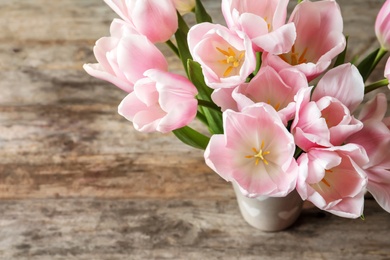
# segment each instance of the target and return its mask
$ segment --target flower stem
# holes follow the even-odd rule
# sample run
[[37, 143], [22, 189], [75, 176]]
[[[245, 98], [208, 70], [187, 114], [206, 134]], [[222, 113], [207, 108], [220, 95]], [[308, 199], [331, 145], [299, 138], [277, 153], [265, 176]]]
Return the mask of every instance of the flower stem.
[[382, 47], [380, 47], [374, 61], [373, 62], [370, 68], [369, 73], [366, 78], [367, 79], [369, 75], [373, 72], [375, 68], [387, 52], [387, 50]]
[[221, 111], [220, 107], [219, 107], [213, 103], [212, 102], [200, 99], [196, 99], [198, 100], [198, 105], [201, 106], [216, 110], [216, 111], [221, 112]]
[[365, 89], [364, 93], [366, 94], [372, 91], [384, 86], [388, 86], [389, 84], [389, 83], [388, 79], [383, 79], [381, 80], [380, 80], [371, 84], [366, 86]]
[[387, 50], [382, 47], [379, 50], [377, 55], [375, 59], [371, 69], [372, 69], [373, 71], [376, 66], [387, 52]]
[[296, 145], [296, 149], [294, 154], [294, 158], [297, 159], [298, 159], [298, 158], [303, 152], [303, 150], [297, 146]]
[[171, 40], [167, 40], [169, 41], [166, 41], [166, 43], [175, 54], [179, 57], [180, 57], [179, 51], [177, 47], [175, 46]]
[[260, 52], [256, 52], [256, 66], [255, 70], [253, 74], [256, 75], [260, 69], [262, 61], [262, 53]]

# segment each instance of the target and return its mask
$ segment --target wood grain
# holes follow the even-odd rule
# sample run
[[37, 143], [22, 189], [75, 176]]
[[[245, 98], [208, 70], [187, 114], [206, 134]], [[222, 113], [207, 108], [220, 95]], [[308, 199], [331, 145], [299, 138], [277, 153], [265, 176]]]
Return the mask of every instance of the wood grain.
[[[351, 220], [340, 218], [312, 209], [306, 209], [293, 227], [285, 231], [274, 233], [261, 232], [247, 225], [240, 216], [235, 199], [219, 200], [192, 200], [174, 199], [170, 200], [152, 199], [111, 200], [95, 199], [36, 199], [38, 200], [6, 201], [0, 204], [0, 209], [3, 213], [0, 218], [0, 255], [5, 259], [219, 259], [353, 259], [361, 260], [370, 259], [388, 259], [390, 252], [390, 242], [388, 236], [390, 225], [388, 214], [379, 208], [374, 201], [370, 200], [366, 203], [366, 220]], [[26, 211], [29, 214], [19, 214]]]
[[[240, 216], [231, 186], [205, 166], [202, 152], [183, 145], [171, 134], [143, 134], [135, 131], [130, 123], [117, 114], [117, 107], [125, 93], [106, 82], [91, 77], [82, 70], [83, 63], [95, 62], [91, 47], [98, 38], [108, 35], [109, 24], [116, 15], [100, 0], [63, 0], [59, 1], [39, 0], [0, 0], [0, 159], [0, 259], [390, 259], [390, 214], [385, 212], [371, 199], [366, 200], [365, 221], [342, 219], [312, 208], [306, 208], [297, 224], [287, 231], [276, 233], [263, 233], [248, 226]], [[345, 20], [345, 32], [351, 37], [348, 58], [363, 52], [367, 53], [377, 47], [373, 25], [382, 1], [376, 0], [339, 1]], [[219, 8], [219, 1], [207, 0], [205, 4], [217, 22], [223, 20]], [[164, 45], [158, 45], [171, 62], [171, 71], [180, 72], [181, 66]], [[383, 64], [381, 63], [371, 80], [382, 78]]]

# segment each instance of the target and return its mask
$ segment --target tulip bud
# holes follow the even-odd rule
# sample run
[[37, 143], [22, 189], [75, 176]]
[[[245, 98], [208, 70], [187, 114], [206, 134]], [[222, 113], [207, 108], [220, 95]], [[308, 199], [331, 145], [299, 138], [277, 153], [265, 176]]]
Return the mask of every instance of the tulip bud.
[[390, 1], [388, 0], [387, 0], [382, 7], [379, 12], [376, 18], [375, 28], [375, 32], [378, 40], [381, 45], [382, 48], [386, 50], [390, 50]]
[[135, 29], [141, 34], [145, 35], [152, 43], [160, 42], [164, 42], [170, 39], [171, 36], [176, 32], [178, 25], [176, 10], [172, 0], [134, 0], [130, 1], [112, 0], [104, 0], [122, 19], [134, 26]]

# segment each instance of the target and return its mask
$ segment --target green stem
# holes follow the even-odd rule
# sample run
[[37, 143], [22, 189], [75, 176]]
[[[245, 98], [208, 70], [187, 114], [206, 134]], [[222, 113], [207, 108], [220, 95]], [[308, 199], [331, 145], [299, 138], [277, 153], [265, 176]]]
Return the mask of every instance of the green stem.
[[387, 52], [387, 50], [382, 47], [379, 50], [377, 55], [375, 59], [371, 69], [372, 69], [373, 71], [376, 66]]
[[257, 74], [260, 69], [262, 61], [262, 53], [260, 52], [256, 52], [256, 67], [253, 73], [255, 75]]
[[368, 74], [366, 78], [367, 79], [371, 74], [380, 61], [384, 56], [387, 52], [387, 50], [382, 47], [379, 49], [374, 61], [371, 66]]
[[213, 103], [212, 102], [200, 99], [196, 99], [198, 100], [198, 105], [201, 106], [216, 110], [216, 111], [221, 112], [221, 111], [220, 107], [219, 107]]
[[389, 83], [388, 79], [384, 79], [380, 80], [371, 84], [366, 86], [365, 89], [364, 93], [366, 94], [381, 87], [388, 86], [389, 84]]
[[303, 150], [297, 146], [296, 145], [296, 149], [294, 154], [294, 158], [297, 159], [298, 159], [298, 158], [303, 152]]
[[177, 47], [173, 43], [171, 40], [167, 40], [169, 41], [166, 41], [166, 43], [175, 54], [179, 57], [180, 57], [179, 51]]

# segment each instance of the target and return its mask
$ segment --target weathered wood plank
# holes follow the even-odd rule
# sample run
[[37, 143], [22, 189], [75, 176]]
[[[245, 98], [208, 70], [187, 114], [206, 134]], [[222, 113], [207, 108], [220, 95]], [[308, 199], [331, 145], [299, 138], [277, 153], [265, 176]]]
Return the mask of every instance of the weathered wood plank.
[[[44, 200], [30, 200], [4, 201], [0, 205], [0, 259], [165, 259], [320, 259], [385, 259], [390, 256], [390, 241], [387, 236], [390, 225], [390, 216], [381, 210], [374, 201], [368, 200], [366, 204], [366, 220], [350, 220], [323, 213], [316, 209], [305, 209], [295, 226], [285, 231], [274, 233], [267, 233], [256, 230], [247, 225], [239, 214], [235, 199], [211, 200], [186, 199], [162, 200], [138, 200], [46, 199]], [[29, 214], [19, 214], [26, 211]]]

